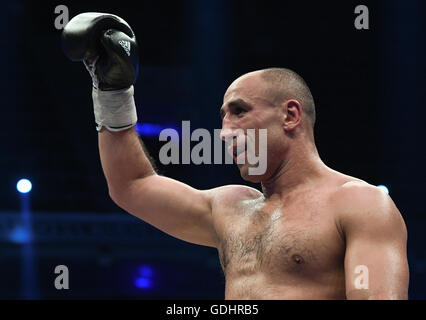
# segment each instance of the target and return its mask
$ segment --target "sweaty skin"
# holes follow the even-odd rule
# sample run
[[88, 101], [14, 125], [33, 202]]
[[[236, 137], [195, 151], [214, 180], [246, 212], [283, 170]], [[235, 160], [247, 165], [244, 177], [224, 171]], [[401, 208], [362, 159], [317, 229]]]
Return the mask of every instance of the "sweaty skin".
[[[259, 191], [239, 186], [227, 186], [217, 193], [213, 202], [213, 219], [218, 238], [218, 248], [221, 264], [226, 277], [225, 299], [347, 299], [347, 289], [353, 289], [356, 275], [355, 265], [368, 265], [370, 270], [370, 282], [392, 286], [396, 280], [395, 288], [396, 292], [391, 294], [386, 291], [379, 298], [406, 299], [405, 258], [404, 238], [392, 240], [397, 234], [390, 235], [388, 243], [379, 244], [376, 253], [379, 257], [359, 257], [353, 266], [347, 265], [349, 284], [345, 287], [345, 251], [347, 243], [340, 222], [341, 216], [345, 214], [346, 206], [351, 206], [351, 197], [355, 194], [365, 192], [377, 192], [378, 197], [382, 197], [379, 190], [361, 181], [330, 170], [325, 170], [324, 176], [311, 186], [291, 192], [283, 198], [273, 196], [267, 200]], [[402, 237], [404, 230], [400, 216], [395, 211], [392, 218], [398, 227], [389, 229], [398, 230]], [[400, 276], [387, 269], [387, 263], [393, 263], [402, 275], [402, 282], [391, 278]], [[353, 298], [360, 299], [368, 290], [356, 290], [351, 293]], [[374, 243], [367, 242], [363, 250], [374, 252]], [[389, 256], [379, 250], [393, 251], [396, 257]], [[346, 193], [348, 202], [344, 203], [337, 198], [344, 198]], [[382, 269], [372, 270], [378, 265], [382, 265]]]
[[224, 188], [223, 194], [218, 196], [213, 212], [215, 225], [219, 238], [218, 249], [222, 267], [226, 277], [225, 299], [345, 299], [344, 255], [345, 247], [335, 223], [330, 194], [339, 187], [330, 185], [319, 192], [315, 188], [293, 193], [285, 200], [274, 198], [266, 200], [260, 192], [242, 187], [234, 187]]
[[[261, 183], [263, 192], [241, 185], [231, 185], [208, 190], [197, 190], [183, 183], [156, 174], [133, 129], [113, 133], [103, 129], [99, 134], [99, 145], [102, 164], [112, 199], [125, 210], [174, 237], [197, 244], [216, 247], [226, 279], [225, 299], [407, 299], [409, 274], [406, 253], [407, 232], [401, 215], [389, 196], [377, 188], [365, 182], [330, 169], [321, 161], [314, 143], [313, 130], [297, 99], [289, 99], [277, 104], [272, 92], [258, 71], [239, 77], [226, 91], [221, 109], [223, 140], [237, 129], [264, 128], [268, 129], [267, 170], [262, 176], [249, 176], [248, 171], [249, 164], [237, 164], [242, 178], [248, 181]], [[368, 278], [364, 273], [364, 287], [359, 289], [358, 265], [368, 269]]]

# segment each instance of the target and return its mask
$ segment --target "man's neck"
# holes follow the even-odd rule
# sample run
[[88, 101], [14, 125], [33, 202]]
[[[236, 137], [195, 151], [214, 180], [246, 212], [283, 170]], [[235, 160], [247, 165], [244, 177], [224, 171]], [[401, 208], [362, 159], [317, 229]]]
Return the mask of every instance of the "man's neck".
[[270, 198], [273, 196], [277, 196], [281, 198], [289, 194], [290, 192], [308, 187], [314, 183], [325, 174], [328, 169], [319, 156], [315, 145], [306, 145], [302, 146], [298, 146], [288, 151], [288, 153], [275, 173], [270, 179], [262, 182], [262, 187], [263, 193], [266, 198]]

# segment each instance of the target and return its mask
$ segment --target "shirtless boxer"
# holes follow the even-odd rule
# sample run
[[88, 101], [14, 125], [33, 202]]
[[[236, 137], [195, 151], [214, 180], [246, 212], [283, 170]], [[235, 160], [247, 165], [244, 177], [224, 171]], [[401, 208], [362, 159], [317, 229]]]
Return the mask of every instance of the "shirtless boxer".
[[[225, 299], [407, 299], [409, 274], [406, 252], [407, 231], [401, 215], [389, 196], [376, 187], [365, 182], [330, 169], [320, 159], [314, 141], [315, 105], [309, 89], [301, 77], [289, 70], [273, 68], [248, 73], [235, 80], [226, 91], [221, 109], [223, 139], [238, 129], [267, 129], [267, 171], [262, 175], [248, 175], [249, 162], [238, 165], [243, 180], [261, 183], [262, 192], [244, 185], [232, 185], [206, 190], [197, 190], [181, 182], [156, 174], [134, 128], [137, 119], [133, 96], [133, 85], [137, 76], [137, 47], [133, 32], [124, 20], [112, 15], [85, 13], [73, 18], [64, 30], [63, 39], [64, 50], [71, 59], [84, 61], [93, 79], [93, 97], [99, 140], [100, 155], [111, 198], [123, 209], [172, 236], [193, 243], [217, 248], [226, 280]], [[363, 287], [357, 280], [361, 273], [365, 274]]]

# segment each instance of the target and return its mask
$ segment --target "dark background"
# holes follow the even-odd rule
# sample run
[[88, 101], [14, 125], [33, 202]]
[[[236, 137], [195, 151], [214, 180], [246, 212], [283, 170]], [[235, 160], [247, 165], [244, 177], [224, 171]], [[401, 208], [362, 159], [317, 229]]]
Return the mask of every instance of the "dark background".
[[[0, 235], [0, 299], [30, 298], [224, 298], [224, 281], [215, 249], [197, 246], [169, 237], [122, 211], [110, 199], [100, 164], [91, 98], [91, 80], [82, 64], [69, 61], [60, 50], [60, 31], [54, 28], [55, 6], [62, 4], [67, 6], [71, 17], [86, 11], [108, 12], [121, 16], [131, 25], [136, 34], [140, 48], [140, 75], [135, 86], [139, 121], [167, 126], [180, 126], [182, 120], [191, 120], [191, 128], [221, 128], [219, 110], [225, 90], [234, 79], [247, 72], [273, 66], [293, 69], [305, 78], [315, 98], [317, 110], [316, 140], [321, 159], [332, 168], [376, 185], [385, 184], [408, 226], [408, 250], [410, 269], [410, 299], [426, 299], [425, 206], [425, 79], [425, 20], [426, 4], [423, 0], [353, 1], [282, 1], [278, 2], [232, 1], [90, 1], [22, 1], [3, 0], [0, 7], [1, 63]], [[161, 173], [202, 189], [233, 183], [243, 183], [236, 167], [228, 165], [162, 165], [157, 161]], [[36, 236], [30, 242], [11, 236], [21, 222], [20, 215], [26, 200], [30, 201]], [[55, 265], [67, 265], [70, 273], [70, 290], [57, 291], [53, 286]], [[360, 4], [368, 5], [370, 15], [370, 30], [356, 30], [354, 8]], [[16, 190], [16, 182], [25, 176], [34, 183], [30, 198], [22, 198]], [[143, 138], [152, 156], [158, 160], [158, 150], [162, 145], [156, 136]], [[137, 288], [133, 283], [139, 276], [152, 282], [147, 288]]]

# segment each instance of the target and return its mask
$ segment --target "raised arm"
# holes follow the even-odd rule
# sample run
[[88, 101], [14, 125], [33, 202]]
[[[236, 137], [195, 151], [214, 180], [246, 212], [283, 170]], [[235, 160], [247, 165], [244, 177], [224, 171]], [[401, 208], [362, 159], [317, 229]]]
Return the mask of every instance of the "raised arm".
[[407, 231], [402, 216], [389, 196], [374, 186], [363, 183], [351, 183], [346, 186], [342, 196], [340, 222], [346, 241], [345, 268], [346, 286], [346, 294], [348, 299], [376, 299], [380, 300], [395, 299], [408, 299], [409, 270], [406, 251]]
[[163, 231], [177, 238], [194, 243], [209, 246], [216, 246], [216, 237], [212, 221], [211, 198], [215, 191], [200, 191], [178, 181], [157, 175], [152, 167], [148, 158], [141, 145], [134, 128], [114, 133], [103, 129], [99, 134], [99, 146], [102, 165], [108, 184], [111, 198], [123, 209]]
[[217, 245], [212, 219], [211, 198], [215, 191], [199, 191], [177, 181], [159, 176], [154, 171], [142, 147], [134, 128], [137, 121], [137, 113], [133, 95], [135, 82], [138, 74], [138, 48], [135, 35], [127, 22], [117, 16], [103, 13], [88, 12], [77, 15], [67, 23], [62, 34], [62, 45], [65, 53], [72, 61], [83, 61], [93, 80], [92, 96], [93, 100], [95, 119], [99, 133], [99, 146], [102, 165], [112, 199], [120, 206], [132, 214], [173, 236], [194, 243], [211, 246]]

